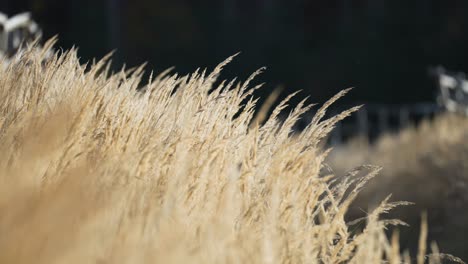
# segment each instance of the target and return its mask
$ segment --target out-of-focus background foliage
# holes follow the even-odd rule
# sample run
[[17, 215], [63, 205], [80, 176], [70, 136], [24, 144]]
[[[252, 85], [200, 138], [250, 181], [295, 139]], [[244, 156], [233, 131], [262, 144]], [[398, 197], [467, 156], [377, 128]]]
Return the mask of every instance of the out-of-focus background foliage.
[[180, 0], [163, 1], [159, 0], [5, 0], [0, 2], [0, 10], [11, 16], [22, 11], [31, 11], [34, 19], [42, 26], [46, 39], [58, 33], [60, 46], [67, 48], [78, 46], [83, 60], [102, 56], [116, 48], [116, 68], [124, 62], [131, 67], [149, 61], [149, 68], [159, 71], [175, 65], [178, 72], [187, 73], [199, 67], [212, 67], [230, 55], [239, 51], [243, 54], [227, 69], [226, 78], [238, 75], [243, 78], [260, 66], [267, 66], [268, 70], [261, 79], [267, 83], [266, 93], [278, 85], [284, 85], [286, 92], [302, 89], [315, 102], [321, 102], [343, 88], [356, 87], [353, 93], [345, 99], [349, 102], [408, 103], [433, 100], [435, 91], [427, 72], [428, 66], [441, 64], [450, 69], [458, 71], [468, 71], [468, 15], [468, 2], [461, 0], [287, 0], [206, 0], [202, 1]]

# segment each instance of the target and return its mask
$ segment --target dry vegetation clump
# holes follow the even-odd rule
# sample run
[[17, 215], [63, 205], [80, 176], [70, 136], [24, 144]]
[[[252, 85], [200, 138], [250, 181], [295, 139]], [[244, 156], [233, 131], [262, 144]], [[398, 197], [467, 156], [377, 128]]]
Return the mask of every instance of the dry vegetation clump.
[[[346, 171], [353, 167], [350, 163], [370, 163], [383, 166], [382, 175], [373, 179], [356, 200], [351, 209], [353, 217], [358, 217], [361, 213], [359, 208], [366, 210], [374, 208], [382, 198], [392, 192], [394, 199], [412, 201], [416, 205], [395, 210], [393, 217], [400, 217], [413, 226], [418, 226], [419, 216], [422, 211], [428, 211], [429, 228], [429, 238], [438, 241], [440, 249], [468, 260], [468, 255], [465, 240], [468, 235], [468, 170], [468, 118], [452, 114], [444, 114], [431, 121], [426, 120], [417, 127], [410, 127], [397, 134], [384, 136], [373, 145], [368, 145], [362, 141], [356, 140], [341, 148], [334, 150], [327, 160], [338, 174], [342, 171]], [[414, 229], [408, 229], [402, 228], [402, 235], [406, 244], [414, 244], [418, 236]]]
[[91, 65], [81, 65], [74, 50], [56, 54], [44, 62], [43, 56], [53, 42], [49, 42], [43, 50], [30, 48], [6, 67], [0, 67], [0, 234], [0, 263], [397, 263], [422, 262], [440, 263], [437, 247], [432, 244], [432, 255], [426, 255], [426, 228], [422, 227], [419, 255], [401, 254], [397, 239], [388, 240], [383, 229], [390, 224], [399, 224], [398, 220], [382, 220], [381, 215], [400, 204], [384, 199], [376, 209], [368, 214], [363, 232], [353, 232], [343, 218], [350, 204], [367, 181], [378, 173], [379, 167], [365, 166], [356, 169], [366, 176], [339, 182], [325, 174], [323, 162], [329, 152], [320, 148], [320, 142], [340, 119], [351, 113], [355, 108], [327, 120], [322, 120], [327, 106], [345, 93], [341, 93], [325, 104], [308, 127], [296, 137], [291, 134], [291, 128], [302, 113], [310, 108], [302, 101], [291, 113], [285, 122], [279, 122], [278, 115], [288, 102], [284, 100], [266, 120], [254, 119], [255, 100], [251, 95], [255, 88], [248, 87], [257, 72], [244, 82], [216, 82], [220, 71], [231, 58], [218, 66], [209, 74], [201, 71], [185, 76], [165, 72], [151, 79], [143, 89], [137, 91], [143, 74], [141, 68], [110, 74], [108, 58]]

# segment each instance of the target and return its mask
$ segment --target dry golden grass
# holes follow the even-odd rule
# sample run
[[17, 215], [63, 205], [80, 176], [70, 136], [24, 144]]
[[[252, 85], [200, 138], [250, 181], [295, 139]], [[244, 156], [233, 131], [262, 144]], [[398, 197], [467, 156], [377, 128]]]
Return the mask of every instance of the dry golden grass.
[[81, 65], [74, 50], [56, 54], [44, 62], [44, 53], [53, 43], [49, 42], [43, 50], [31, 48], [5, 68], [0, 66], [0, 235], [0, 263], [397, 263], [422, 262], [440, 263], [437, 247], [432, 247], [434, 254], [427, 256], [424, 226], [418, 256], [401, 255], [397, 237], [388, 240], [383, 229], [390, 224], [398, 224], [398, 220], [382, 220], [380, 216], [398, 205], [385, 199], [367, 217], [367, 222], [362, 232], [352, 232], [344, 218], [350, 204], [367, 181], [378, 173], [379, 167], [363, 166], [355, 170], [364, 173], [364, 177], [337, 182], [327, 175], [323, 162], [329, 152], [321, 149], [321, 141], [339, 120], [351, 113], [354, 109], [328, 120], [322, 120], [327, 107], [346, 92], [341, 93], [325, 104], [308, 127], [296, 137], [291, 134], [291, 128], [302, 113], [311, 107], [302, 102], [296, 107], [285, 122], [280, 122], [277, 117], [288, 101], [281, 103], [266, 120], [253, 123], [255, 102], [249, 83], [258, 72], [242, 83], [230, 82], [214, 85], [222, 68], [230, 59], [216, 67], [211, 74], [199, 71], [187, 76], [163, 73], [152, 79], [141, 91], [137, 91], [142, 75], [142, 68], [110, 74], [107, 58], [89, 66]]
[[[362, 213], [359, 208], [366, 210], [371, 209], [378, 205], [379, 201], [391, 192], [394, 199], [415, 202], [414, 206], [398, 208], [394, 213], [393, 217], [400, 217], [412, 226], [418, 226], [420, 213], [427, 210], [429, 223], [429, 240], [437, 240], [443, 252], [448, 252], [464, 258], [468, 258], [465, 241], [468, 231], [466, 224], [468, 220], [468, 173], [468, 121], [466, 117], [450, 114], [444, 114], [431, 121], [426, 120], [417, 127], [410, 127], [397, 134], [383, 136], [373, 145], [369, 145], [360, 140], [356, 140], [343, 147], [332, 152], [327, 161], [337, 174], [347, 171], [353, 167], [352, 163], [363, 164], [369, 163], [384, 166], [381, 175], [369, 182], [368, 186], [364, 189], [351, 207], [352, 215], [357, 218]], [[418, 234], [413, 229], [402, 228], [402, 235], [405, 244], [417, 242]]]

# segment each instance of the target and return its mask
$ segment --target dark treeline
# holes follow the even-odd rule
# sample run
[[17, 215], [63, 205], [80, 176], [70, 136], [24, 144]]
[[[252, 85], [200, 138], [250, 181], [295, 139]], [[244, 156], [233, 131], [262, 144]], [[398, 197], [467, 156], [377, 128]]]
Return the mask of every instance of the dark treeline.
[[433, 101], [435, 89], [427, 73], [427, 66], [440, 64], [454, 71], [468, 71], [468, 15], [468, 2], [461, 0], [341, 0], [314, 1], [310, 0], [209, 0], [201, 1], [179, 0], [164, 1], [160, 0], [76, 0], [72, 1], [56, 0], [2, 0], [0, 4], [0, 11], [12, 15], [21, 11], [30, 11], [43, 28], [46, 38], [58, 34], [62, 48], [78, 46], [83, 60], [101, 56], [116, 48], [116, 65], [123, 63], [133, 66], [149, 61], [148, 68], [159, 71], [175, 65], [178, 72], [187, 73], [199, 67], [212, 67], [228, 56], [240, 51], [241, 55], [226, 71], [225, 78], [239, 75], [243, 78], [261, 66], [267, 66], [269, 70], [259, 79], [268, 82], [263, 94], [278, 85], [284, 85], [286, 92], [301, 89], [316, 102], [322, 101], [343, 88], [356, 87], [353, 93], [347, 97], [347, 101], [394, 103]]

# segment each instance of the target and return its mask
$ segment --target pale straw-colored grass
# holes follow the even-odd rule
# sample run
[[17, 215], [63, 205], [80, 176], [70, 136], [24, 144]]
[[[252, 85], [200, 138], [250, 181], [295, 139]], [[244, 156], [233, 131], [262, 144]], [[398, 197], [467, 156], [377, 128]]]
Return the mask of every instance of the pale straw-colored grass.
[[438, 241], [441, 250], [468, 259], [468, 254], [465, 239], [468, 234], [467, 222], [468, 196], [467, 188], [468, 184], [468, 119], [463, 116], [445, 113], [437, 116], [432, 120], [425, 120], [417, 126], [409, 127], [398, 133], [384, 135], [374, 143], [370, 145], [361, 140], [357, 139], [333, 151], [326, 161], [338, 175], [354, 167], [353, 163], [362, 164], [370, 163], [384, 166], [380, 176], [370, 181], [350, 208], [350, 215], [357, 217], [363, 214], [361, 210], [369, 210], [378, 205], [381, 199], [392, 193], [393, 199], [410, 201], [415, 202], [413, 206], [399, 208], [392, 213], [394, 217], [400, 217], [413, 228], [403, 228], [400, 233], [405, 244], [416, 244], [419, 234], [414, 228], [419, 224], [421, 212], [427, 211], [429, 226], [428, 239]]
[[322, 120], [327, 107], [347, 92], [340, 93], [321, 108], [310, 125], [298, 135], [291, 135], [292, 126], [309, 107], [304, 101], [294, 108], [286, 121], [280, 123], [278, 116], [287, 103], [283, 102], [261, 123], [262, 116], [253, 123], [256, 100], [251, 95], [256, 87], [250, 88], [250, 82], [259, 72], [254, 73], [246, 82], [225, 81], [218, 84], [217, 80], [222, 69], [232, 58], [219, 65], [210, 73], [200, 70], [184, 77], [167, 72], [155, 76], [141, 90], [142, 68], [110, 74], [108, 57], [92, 65], [81, 65], [75, 50], [59, 53], [44, 61], [45, 51], [53, 44], [52, 40], [42, 51], [31, 47], [6, 67], [0, 67], [0, 263], [397, 263], [413, 261], [420, 263], [427, 259], [436, 264], [441, 255], [433, 244], [435, 255], [428, 255], [424, 238], [419, 256], [401, 255], [397, 239], [388, 239], [384, 232], [386, 225], [400, 223], [396, 220], [384, 220], [380, 216], [401, 203], [391, 203], [386, 199], [368, 215], [363, 232], [352, 232], [344, 218], [350, 204], [368, 180], [376, 175], [381, 168], [363, 165], [349, 174], [360, 172], [366, 176], [337, 182], [332, 175], [326, 175], [323, 162], [329, 151], [321, 148], [321, 142], [337, 122], [351, 113], [353, 109], [327, 120]]

